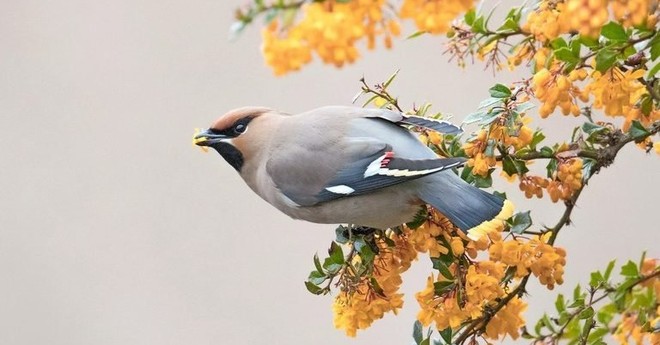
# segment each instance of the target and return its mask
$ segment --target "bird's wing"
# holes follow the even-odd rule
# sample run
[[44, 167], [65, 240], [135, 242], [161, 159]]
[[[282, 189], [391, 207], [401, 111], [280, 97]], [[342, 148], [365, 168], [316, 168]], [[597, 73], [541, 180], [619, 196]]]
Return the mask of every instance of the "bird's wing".
[[275, 155], [267, 162], [268, 173], [278, 189], [291, 200], [302, 206], [311, 206], [324, 202], [340, 198], [369, 193], [387, 187], [461, 165], [466, 159], [457, 158], [409, 159], [398, 157], [390, 145], [372, 138], [349, 138], [328, 156], [328, 146], [317, 150], [312, 147], [299, 147], [294, 157]]
[[399, 125], [408, 125], [426, 128], [445, 134], [458, 134], [462, 133], [462, 129], [459, 127], [447, 121], [412, 115], [404, 114], [400, 112], [384, 109], [360, 109], [358, 110], [364, 117], [379, 118], [383, 119]]

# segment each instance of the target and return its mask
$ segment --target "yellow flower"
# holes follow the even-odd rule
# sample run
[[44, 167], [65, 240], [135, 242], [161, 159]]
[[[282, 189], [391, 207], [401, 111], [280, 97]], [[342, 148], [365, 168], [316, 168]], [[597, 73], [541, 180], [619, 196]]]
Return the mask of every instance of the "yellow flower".
[[542, 68], [533, 75], [532, 82], [535, 97], [539, 99], [542, 103], [538, 113], [542, 118], [546, 118], [554, 111], [556, 107], [560, 107], [563, 114], [577, 116], [580, 114], [580, 110], [576, 103], [576, 99], [581, 93], [579, 89], [574, 85], [569, 77], [559, 73], [559, 67], [552, 70]]
[[366, 279], [361, 280], [351, 291], [343, 290], [338, 294], [332, 307], [334, 315], [334, 324], [336, 328], [344, 330], [348, 336], [355, 336], [358, 329], [367, 329], [374, 321], [383, 317], [386, 312], [397, 312], [403, 305], [403, 294], [398, 292], [402, 282], [401, 274], [410, 267], [410, 263], [417, 255], [411, 253], [410, 248], [403, 244], [401, 239], [395, 239], [395, 248], [388, 248], [384, 241], [377, 242], [380, 249], [379, 253], [374, 260], [374, 268], [373, 277], [380, 288], [380, 293], [374, 290], [370, 280]]
[[537, 10], [532, 12], [528, 15], [527, 20], [522, 28], [525, 31], [530, 32], [538, 41], [545, 42], [555, 39], [560, 35], [568, 32], [569, 30], [568, 24], [562, 12], [564, 8], [564, 2], [546, 1], [541, 1]]
[[628, 27], [642, 24], [649, 19], [651, 4], [650, 0], [611, 0], [610, 3], [614, 17], [626, 27]]
[[566, 0], [565, 14], [563, 17], [567, 19], [571, 29], [578, 31], [583, 35], [591, 37], [598, 37], [601, 28], [608, 20], [607, 0]]
[[507, 334], [515, 340], [519, 337], [519, 329], [526, 324], [521, 314], [527, 309], [527, 304], [518, 297], [515, 297], [507, 303], [491, 320], [486, 327], [485, 337], [492, 339], [498, 339], [502, 336]]
[[[614, 67], [603, 73], [596, 71], [591, 76], [592, 81], [587, 85], [584, 91], [589, 93], [595, 97], [593, 104], [594, 108], [603, 109], [604, 113], [609, 116], [621, 116], [629, 118], [628, 122], [628, 126], [632, 119], [642, 119], [641, 113], [635, 106], [643, 94], [647, 92], [645, 88], [637, 79], [647, 74], [644, 69], [623, 71], [617, 67]], [[652, 117], [659, 116], [652, 112]]]
[[410, 18], [414, 20], [418, 30], [434, 34], [446, 33], [450, 28], [451, 21], [455, 19], [459, 14], [469, 11], [474, 5], [474, 0], [404, 0], [400, 12], [401, 18]]
[[302, 39], [303, 32], [299, 27], [295, 27], [285, 32], [278, 31], [278, 26], [277, 21], [273, 21], [269, 26], [263, 29], [262, 34], [263, 39], [262, 48], [262, 52], [266, 63], [272, 68], [275, 75], [282, 75], [292, 71], [298, 70], [304, 65], [311, 61], [311, 49]]
[[200, 142], [206, 141], [208, 139], [204, 137], [197, 137], [197, 135], [202, 131], [198, 128], [196, 128], [195, 127], [194, 132], [192, 139], [192, 145], [200, 147], [203, 152], [208, 152], [208, 148], [205, 146], [198, 146], [197, 144]]

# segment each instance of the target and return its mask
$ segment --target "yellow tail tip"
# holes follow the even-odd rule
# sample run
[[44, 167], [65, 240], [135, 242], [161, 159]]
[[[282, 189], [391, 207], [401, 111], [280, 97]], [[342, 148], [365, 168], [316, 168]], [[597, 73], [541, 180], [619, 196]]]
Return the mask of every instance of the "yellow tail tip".
[[467, 237], [474, 241], [477, 241], [485, 235], [492, 232], [499, 232], [504, 229], [505, 221], [513, 215], [515, 208], [514, 204], [510, 200], [505, 200], [502, 208], [499, 214], [494, 217], [493, 219], [485, 221], [478, 225], [472, 228], [467, 230]]

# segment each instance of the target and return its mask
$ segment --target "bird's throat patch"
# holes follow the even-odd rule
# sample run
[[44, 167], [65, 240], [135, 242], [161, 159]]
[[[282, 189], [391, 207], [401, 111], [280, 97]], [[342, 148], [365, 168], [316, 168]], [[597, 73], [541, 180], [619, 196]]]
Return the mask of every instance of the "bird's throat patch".
[[240, 151], [232, 145], [224, 142], [220, 142], [211, 146], [211, 147], [215, 149], [234, 169], [240, 172], [242, 167], [244, 163], [244, 158]]

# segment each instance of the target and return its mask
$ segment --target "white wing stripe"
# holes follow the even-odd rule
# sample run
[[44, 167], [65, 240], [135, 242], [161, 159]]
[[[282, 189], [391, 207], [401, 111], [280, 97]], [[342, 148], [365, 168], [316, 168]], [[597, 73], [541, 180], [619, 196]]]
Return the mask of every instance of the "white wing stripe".
[[456, 162], [445, 166], [438, 167], [433, 169], [419, 170], [415, 170], [411, 171], [407, 169], [402, 170], [396, 169], [380, 168], [376, 174], [380, 175], [399, 177], [406, 177], [411, 176], [424, 175], [439, 171], [445, 169], [451, 168], [460, 164], [460, 162]]
[[365, 178], [378, 174], [381, 169], [382, 161], [387, 157], [387, 153], [386, 153], [370, 163], [364, 173], [364, 178]]
[[352, 188], [346, 185], [335, 185], [337, 186], [326, 187], [325, 189], [331, 193], [348, 195], [349, 194], [353, 193], [355, 190]]

